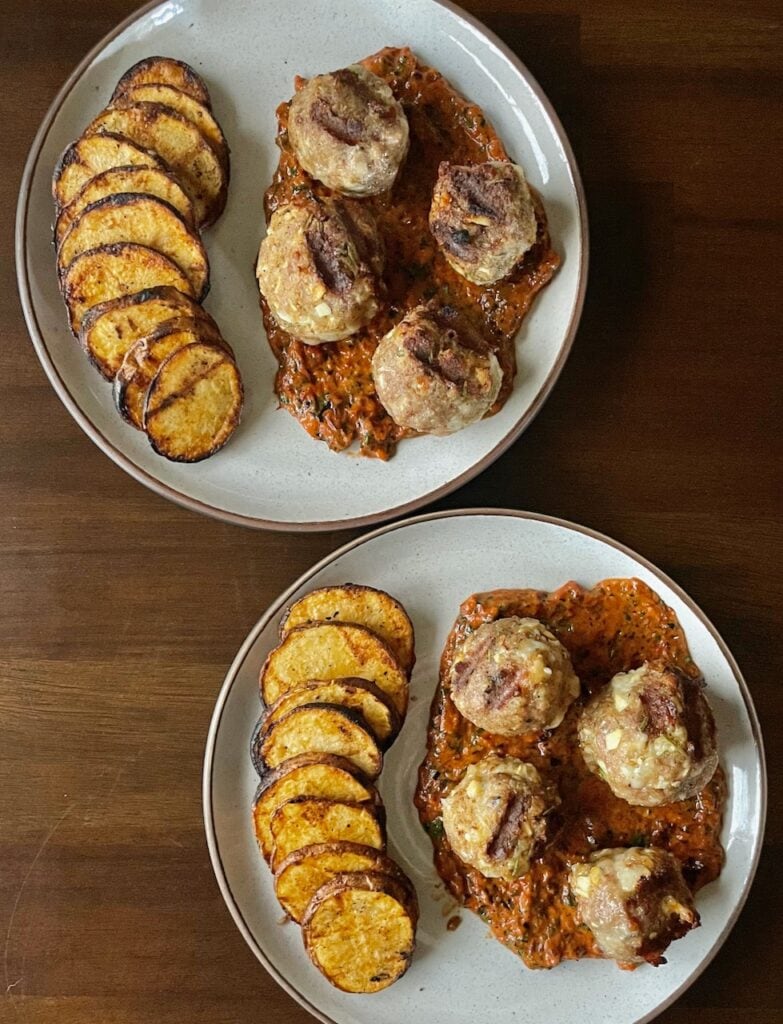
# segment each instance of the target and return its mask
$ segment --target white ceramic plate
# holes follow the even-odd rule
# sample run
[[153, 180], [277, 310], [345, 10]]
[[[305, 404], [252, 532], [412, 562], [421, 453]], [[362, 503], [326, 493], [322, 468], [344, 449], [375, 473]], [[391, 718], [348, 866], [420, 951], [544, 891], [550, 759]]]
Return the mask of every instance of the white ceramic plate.
[[[516, 57], [472, 18], [440, 0], [325, 0], [309, 5], [303, 18], [289, 0], [175, 0], [145, 7], [106, 38], [81, 63], [54, 102], [32, 146], [21, 188], [17, 220], [17, 267], [23, 307], [35, 348], [58, 395], [84, 431], [106, 454], [141, 483], [182, 505], [243, 525], [287, 529], [321, 529], [372, 523], [413, 510], [461, 485], [498, 457], [519, 435], [544, 402], [565, 361], [579, 319], [586, 280], [587, 234], [584, 198], [570, 146], [545, 96]], [[448, 439], [424, 438], [402, 444], [390, 463], [330, 452], [323, 443], [313, 441], [286, 411], [277, 409], [272, 384], [276, 364], [263, 333], [253, 268], [263, 228], [262, 197], [277, 163], [274, 108], [291, 94], [294, 75], [333, 70], [387, 45], [410, 45], [422, 59], [440, 69], [457, 88], [484, 107], [515, 158], [545, 198], [554, 244], [564, 263], [525, 321], [518, 341], [519, 373], [513, 394], [500, 414]], [[194, 466], [170, 464], [153, 453], [144, 437], [122, 422], [113, 409], [109, 387], [91, 367], [68, 331], [64, 306], [58, 293], [51, 239], [51, 174], [60, 152], [107, 103], [119, 75], [136, 61], [156, 53], [188, 60], [206, 78], [232, 153], [232, 177], [226, 213], [205, 237], [212, 268], [212, 290], [206, 302], [237, 354], [246, 389], [246, 405], [240, 430], [220, 455]]]
[[[280, 984], [321, 1020], [338, 1024], [397, 1024], [401, 1021], [427, 1021], [431, 1024], [473, 1024], [490, 1019], [506, 1022], [544, 1020], [551, 1024], [583, 1024], [586, 1018], [608, 1024], [631, 1024], [649, 1020], [684, 991], [715, 955], [741, 910], [756, 868], [765, 818], [766, 782], [761, 736], [752, 702], [737, 665], [713, 626], [685, 593], [655, 567], [626, 548], [585, 528], [529, 513], [477, 510], [424, 516], [388, 526], [343, 547], [307, 572], [266, 611], [242, 646], [219, 695], [207, 742], [203, 791], [206, 828], [213, 865], [228, 908], [251, 949]], [[466, 910], [460, 928], [447, 932], [444, 893], [432, 863], [432, 847], [412, 803], [418, 765], [423, 758], [430, 703], [436, 685], [440, 651], [462, 600], [473, 592], [499, 587], [533, 587], [550, 590], [572, 579], [586, 586], [613, 576], [636, 576], [648, 583], [678, 614], [693, 656], [705, 676], [718, 729], [720, 752], [729, 788], [722, 839], [726, 854], [724, 873], [697, 896], [702, 926], [671, 947], [668, 965], [623, 973], [607, 960], [564, 963], [551, 971], [530, 971], [497, 941], [487, 941], [487, 926]], [[387, 590], [404, 603], [415, 625], [417, 661], [411, 684], [412, 701], [405, 726], [386, 758], [379, 785], [387, 810], [391, 853], [415, 882], [421, 906], [417, 951], [409, 972], [387, 991], [371, 996], [345, 996], [331, 987], [305, 957], [298, 927], [281, 924], [270, 875], [257, 850], [249, 814], [257, 779], [249, 758], [250, 734], [259, 714], [258, 671], [267, 653], [276, 643], [281, 610], [311, 588], [347, 581], [367, 583]]]

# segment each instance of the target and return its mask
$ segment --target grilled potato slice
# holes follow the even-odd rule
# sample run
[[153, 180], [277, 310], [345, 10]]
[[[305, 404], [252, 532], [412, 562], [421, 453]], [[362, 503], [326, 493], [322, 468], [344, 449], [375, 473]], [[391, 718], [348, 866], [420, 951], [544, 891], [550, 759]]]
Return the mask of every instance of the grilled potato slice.
[[286, 634], [280, 645], [269, 654], [261, 671], [260, 684], [262, 699], [268, 707], [284, 693], [297, 688], [315, 679], [329, 679], [356, 677], [373, 682], [391, 699], [401, 717], [405, 715], [408, 699], [408, 684], [407, 675], [388, 646], [375, 633], [363, 626], [346, 623], [321, 623], [293, 627]]
[[180, 348], [163, 363], [148, 391], [144, 411], [144, 428], [154, 451], [173, 461], [194, 463], [208, 457], [224, 446], [238, 426], [243, 402], [242, 382], [234, 360], [224, 347], [201, 342]]
[[211, 109], [211, 100], [207, 86], [199, 74], [187, 63], [171, 58], [154, 56], [139, 61], [121, 76], [112, 96], [112, 102], [116, 101], [134, 87], [150, 83], [162, 83], [178, 88]]
[[183, 91], [173, 86], [157, 83], [150, 83], [131, 87], [115, 100], [112, 100], [112, 106], [124, 107], [137, 102], [155, 102], [160, 103], [176, 111], [196, 126], [211, 146], [223, 164], [227, 169], [229, 162], [229, 148], [221, 128], [208, 107]]
[[100, 304], [89, 310], [82, 319], [79, 338], [91, 361], [105, 378], [113, 380], [128, 350], [137, 339], [150, 334], [163, 324], [175, 318], [186, 316], [205, 321], [215, 333], [219, 334], [217, 326], [209, 314], [190, 297], [174, 288], [163, 286], [116, 298]]
[[368, 779], [375, 779], [380, 774], [383, 758], [380, 748], [364, 718], [355, 711], [337, 704], [311, 703], [298, 706], [264, 725], [258, 737], [259, 762], [267, 769], [275, 768], [287, 759], [306, 752], [331, 754], [343, 757], [355, 764]]
[[227, 198], [228, 175], [219, 158], [196, 126], [174, 110], [159, 103], [139, 102], [128, 106], [108, 108], [98, 115], [85, 130], [85, 135], [108, 131], [123, 134], [140, 146], [154, 151], [166, 164], [193, 201], [198, 225], [204, 227], [214, 222], [223, 210]]
[[409, 967], [414, 949], [418, 911], [416, 901], [408, 887], [392, 876], [374, 871], [340, 873], [322, 886], [313, 897], [301, 922], [305, 947], [313, 963], [336, 988], [353, 993], [373, 993], [387, 987], [402, 976]]
[[362, 871], [374, 871], [389, 875], [404, 884], [410, 884], [398, 865], [381, 851], [358, 843], [342, 841], [307, 846], [294, 851], [280, 863], [274, 877], [275, 893], [284, 910], [295, 922], [300, 923], [311, 900], [319, 888], [338, 873]]
[[329, 755], [306, 753], [290, 759], [262, 776], [253, 804], [253, 818], [256, 837], [262, 854], [268, 862], [272, 856], [273, 840], [270, 824], [272, 816], [282, 804], [297, 797], [319, 797], [339, 802], [380, 804], [380, 798], [372, 784], [365, 780], [356, 765], [344, 758]]
[[104, 171], [121, 166], [140, 166], [166, 170], [163, 162], [155, 155], [121, 134], [106, 131], [80, 138], [68, 146], [60, 158], [55, 168], [52, 186], [53, 197], [59, 211], [70, 204], [89, 180]]
[[356, 842], [381, 850], [385, 850], [386, 838], [382, 817], [377, 808], [367, 802], [355, 803], [312, 797], [297, 797], [282, 804], [271, 817], [270, 827], [273, 839], [273, 849], [271, 867], [274, 872], [292, 852], [303, 847], [327, 842], [346, 841]]
[[126, 193], [138, 193], [150, 195], [163, 200], [174, 207], [189, 227], [195, 227], [195, 216], [192, 201], [172, 176], [166, 172], [152, 167], [126, 165], [107, 170], [88, 180], [70, 203], [60, 212], [55, 225], [55, 242], [58, 246], [71, 225], [87, 206], [108, 196]]
[[288, 610], [280, 625], [280, 632], [282, 637], [294, 627], [320, 621], [332, 622], [339, 621], [354, 623], [365, 626], [381, 637], [391, 649], [406, 672], [410, 674], [415, 660], [414, 651], [414, 632], [412, 623], [401, 604], [385, 592], [368, 586], [347, 583], [341, 586], [331, 586], [313, 590], [293, 604]]
[[77, 335], [85, 312], [92, 307], [117, 297], [157, 286], [170, 286], [193, 297], [191, 284], [181, 269], [164, 255], [146, 246], [124, 242], [100, 246], [82, 253], [73, 260], [61, 279], [61, 290], [69, 310], [71, 329]]
[[113, 385], [113, 396], [117, 410], [124, 419], [139, 429], [143, 429], [143, 415], [147, 392], [161, 365], [176, 351], [186, 345], [205, 341], [210, 344], [225, 346], [218, 330], [206, 321], [193, 317], [182, 317], [167, 321], [150, 334], [137, 340], [128, 351], [115, 377]]
[[76, 255], [100, 245], [109, 245], [119, 242], [132, 242], [147, 246], [163, 254], [183, 270], [191, 283], [193, 295], [201, 302], [209, 290], [209, 266], [207, 254], [200, 239], [188, 226], [174, 207], [162, 200], [149, 195], [130, 193], [108, 196], [87, 206], [73, 223], [59, 246], [57, 254], [58, 270], [61, 277]]
[[358, 712], [372, 732], [382, 749], [387, 748], [399, 732], [400, 718], [392, 702], [374, 683], [358, 678], [329, 680], [313, 680], [294, 690], [283, 693], [267, 711], [264, 717], [264, 724], [268, 727], [294, 708], [304, 704], [323, 703], [340, 705]]

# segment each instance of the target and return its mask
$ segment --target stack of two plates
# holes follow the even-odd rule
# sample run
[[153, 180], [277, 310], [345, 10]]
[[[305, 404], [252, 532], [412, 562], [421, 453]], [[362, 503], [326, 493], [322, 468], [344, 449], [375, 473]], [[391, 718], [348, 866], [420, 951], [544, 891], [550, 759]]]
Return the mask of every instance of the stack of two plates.
[[[541, 406], [565, 361], [579, 319], [586, 280], [586, 215], [576, 167], [562, 128], [543, 94], [519, 61], [483, 27], [450, 4], [427, 0], [367, 4], [361, 0], [309, 5], [304, 28], [288, 3], [192, 0], [146, 6], [87, 56], [58, 96], [34, 143], [22, 187], [16, 228], [20, 291], [31, 336], [50, 380], [78, 424], [122, 468], [153, 490], [187, 507], [239, 524], [272, 529], [321, 529], [372, 524], [412, 511], [467, 482], [514, 442]], [[539, 1018], [557, 1024], [581, 1022], [587, 1014], [608, 1024], [647, 1020], [678, 996], [713, 957], [740, 911], [755, 869], [764, 819], [765, 787], [760, 731], [746, 687], [730, 654], [709, 621], [678, 587], [638, 555], [590, 531], [542, 516], [487, 510], [424, 516], [378, 530], [341, 549], [296, 582], [262, 617], [237, 655], [218, 699], [205, 756], [204, 807], [210, 851], [223, 895], [248, 944], [276, 978], [319, 1019], [344, 1024], [422, 1019], [434, 1024]], [[484, 939], [485, 927], [469, 914], [454, 933], [444, 929], [443, 896], [412, 801], [440, 650], [461, 601], [471, 592], [499, 587], [555, 588], [570, 578], [588, 586], [610, 576], [636, 576], [649, 583], [681, 619], [693, 657], [708, 680], [730, 789], [722, 839], [727, 856], [724, 872], [698, 897], [703, 926], [683, 939], [665, 969], [620, 973], [610, 961], [587, 961], [544, 973], [525, 973], [514, 956]], [[546, 202], [553, 239], [564, 263], [525, 321], [518, 343], [519, 377], [501, 413], [446, 441], [428, 436], [406, 444], [388, 464], [333, 454], [305, 437], [292, 417], [277, 409], [271, 385], [276, 363], [265, 343], [250, 273], [262, 228], [261, 194], [275, 167], [274, 108], [290, 92], [293, 74], [338, 68], [387, 45], [407, 45], [483, 108]], [[214, 285], [209, 307], [234, 348], [245, 379], [248, 400], [241, 429], [220, 456], [194, 467], [166, 463], [116, 417], [105, 387], [68, 335], [51, 256], [50, 172], [64, 146], [99, 109], [109, 84], [138, 59], [157, 53], [177, 56], [205, 72], [232, 151], [233, 171], [229, 204], [209, 243]], [[345, 996], [330, 987], [304, 957], [297, 928], [279, 926], [280, 910], [256, 848], [248, 810], [256, 780], [246, 751], [258, 712], [258, 669], [275, 642], [279, 614], [287, 603], [311, 588], [350, 580], [386, 589], [404, 603], [416, 627], [418, 660], [411, 683], [412, 704], [406, 725], [387, 759], [380, 786], [389, 813], [391, 852], [415, 881], [422, 911], [415, 962], [401, 982], [372, 997]]]

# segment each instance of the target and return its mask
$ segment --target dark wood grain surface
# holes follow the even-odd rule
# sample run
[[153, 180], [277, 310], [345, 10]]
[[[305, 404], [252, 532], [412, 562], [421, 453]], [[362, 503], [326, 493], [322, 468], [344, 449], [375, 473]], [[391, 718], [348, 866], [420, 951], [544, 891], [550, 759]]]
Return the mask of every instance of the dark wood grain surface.
[[[1, 223], [0, 304], [0, 895], [0, 1020], [48, 1024], [226, 1024], [311, 1020], [259, 967], [223, 907], [209, 862], [201, 819], [200, 765], [212, 706], [226, 668], [250, 626], [282, 588], [351, 534], [291, 535], [252, 532], [214, 522], [168, 504], [125, 476], [80, 432], [52, 391], [29, 343], [16, 293], [11, 235], [19, 180], [29, 144], [56, 91], [86, 50], [135, 7], [133, 0], [35, 0], [28, 4], [0, 0]], [[544, 409], [522, 439], [494, 466], [438, 507], [497, 505], [540, 511], [576, 520], [614, 536], [653, 560], [687, 589], [721, 630], [746, 676], [765, 731], [771, 793], [765, 852], [745, 912], [715, 961], [681, 1000], [659, 1018], [669, 1024], [765, 1024], [783, 1019], [781, 761], [783, 754], [781, 514], [781, 57], [780, 6], [773, 0], [668, 3], [645, 0], [472, 0], [468, 4], [521, 56], [549, 94], [573, 142], [586, 184], [592, 233], [591, 273], [585, 312], [571, 359]]]

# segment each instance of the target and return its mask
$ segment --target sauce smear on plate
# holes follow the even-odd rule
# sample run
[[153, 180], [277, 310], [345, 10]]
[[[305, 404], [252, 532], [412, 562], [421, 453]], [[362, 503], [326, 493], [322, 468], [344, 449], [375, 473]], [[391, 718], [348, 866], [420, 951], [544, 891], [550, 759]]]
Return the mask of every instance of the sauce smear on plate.
[[[588, 590], [571, 581], [552, 594], [534, 590], [498, 590], [471, 596], [464, 602], [443, 651], [439, 683], [432, 706], [426, 757], [420, 769], [415, 799], [422, 823], [433, 841], [436, 868], [453, 895], [488, 923], [494, 935], [533, 968], [553, 967], [562, 960], [601, 956], [588, 930], [578, 922], [567, 882], [569, 865], [604, 847], [650, 845], [668, 849], [679, 859], [688, 885], [694, 892], [720, 875], [724, 856], [719, 837], [726, 794], [725, 778], [720, 766], [709, 784], [693, 799], [659, 807], [634, 807], [614, 796], [606, 784], [588, 770], [580, 754], [576, 732], [578, 717], [586, 699], [618, 672], [630, 670], [649, 660], [665, 660], [694, 678], [699, 676], [676, 616], [647, 585], [636, 579], [609, 579]], [[449, 697], [447, 679], [459, 639], [483, 623], [511, 615], [537, 618], [550, 628], [568, 650], [584, 690], [559, 727], [551, 733], [504, 737], [487, 734], [463, 718]], [[527, 761], [557, 783], [562, 801], [558, 812], [565, 823], [553, 842], [533, 863], [529, 873], [511, 882], [487, 878], [461, 861], [450, 849], [442, 827], [440, 799], [461, 778], [467, 766], [492, 751]]]
[[[280, 365], [274, 387], [280, 403], [294, 415], [310, 435], [327, 443], [332, 450], [343, 450], [358, 440], [360, 453], [386, 460], [394, 453], [398, 440], [410, 434], [396, 425], [380, 403], [372, 381], [371, 360], [380, 339], [413, 307], [432, 298], [470, 316], [498, 357], [504, 375], [499, 398], [488, 414], [496, 413], [509, 397], [516, 368], [513, 341], [536, 293], [549, 282], [561, 260], [551, 248], [544, 207], [536, 196], [538, 240], [509, 277], [485, 288], [468, 282], [449, 267], [429, 231], [428, 214], [439, 163], [444, 160], [459, 164], [509, 159], [501, 142], [479, 107], [463, 99], [439, 72], [418, 62], [409, 49], [387, 48], [360, 63], [385, 80], [403, 106], [410, 125], [410, 152], [391, 191], [360, 200], [374, 211], [386, 249], [386, 302], [372, 322], [349, 340], [308, 346], [282, 329], [261, 300], [267, 337]], [[301, 169], [290, 147], [287, 134], [288, 102], [277, 108], [280, 161], [264, 202], [267, 219], [281, 205], [332, 192]]]

